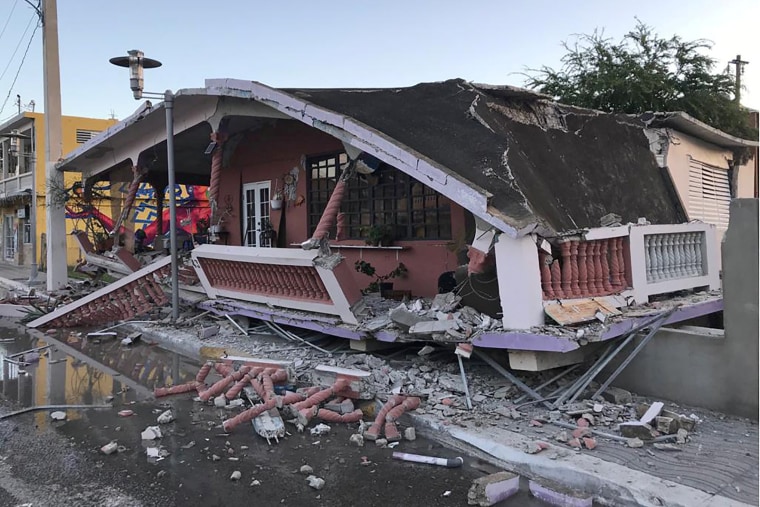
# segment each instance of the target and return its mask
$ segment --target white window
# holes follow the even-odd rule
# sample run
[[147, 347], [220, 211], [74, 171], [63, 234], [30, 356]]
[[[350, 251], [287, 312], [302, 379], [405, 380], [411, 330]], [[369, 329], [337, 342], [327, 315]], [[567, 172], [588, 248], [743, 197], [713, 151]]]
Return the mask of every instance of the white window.
[[715, 225], [720, 229], [727, 229], [729, 221], [729, 209], [731, 197], [729, 170], [706, 164], [690, 158], [689, 175], [688, 214], [690, 219], [695, 219]]

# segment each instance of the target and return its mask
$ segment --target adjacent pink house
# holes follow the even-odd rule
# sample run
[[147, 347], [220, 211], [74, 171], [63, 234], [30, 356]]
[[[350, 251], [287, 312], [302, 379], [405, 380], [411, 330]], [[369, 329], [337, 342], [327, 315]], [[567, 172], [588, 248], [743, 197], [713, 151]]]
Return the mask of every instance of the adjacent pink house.
[[[178, 91], [175, 102], [177, 183], [211, 184], [213, 242], [195, 247], [190, 256], [208, 300], [199, 305], [214, 312], [244, 315], [358, 340], [425, 339], [386, 316], [396, 302], [378, 306], [378, 299], [363, 296], [371, 282], [393, 282], [393, 292], [381, 293], [387, 298], [418, 298], [454, 291], [479, 315], [479, 326], [465, 325], [452, 335], [478, 346], [507, 349], [514, 368], [537, 369], [578, 360], [589, 343], [612, 339], [632, 329], [641, 315], [636, 306], [678, 291], [705, 290], [703, 297], [686, 300], [663, 297], [680, 305], [667, 322], [685, 320], [721, 310], [718, 245], [714, 224], [690, 222], [676, 183], [659, 165], [644, 121], [622, 115], [611, 115], [558, 104], [544, 96], [513, 87], [481, 85], [455, 80], [396, 89], [279, 90], [252, 80], [208, 80], [204, 88]], [[136, 173], [160, 182], [166, 170], [163, 104], [148, 105], [71, 154], [57, 167], [81, 173], [85, 183]], [[597, 307], [610, 317], [571, 327], [562, 324], [565, 310]], [[396, 271], [400, 276], [380, 280], [356, 269], [370, 265], [378, 276]], [[63, 315], [42, 318], [36, 325], [52, 325]]]

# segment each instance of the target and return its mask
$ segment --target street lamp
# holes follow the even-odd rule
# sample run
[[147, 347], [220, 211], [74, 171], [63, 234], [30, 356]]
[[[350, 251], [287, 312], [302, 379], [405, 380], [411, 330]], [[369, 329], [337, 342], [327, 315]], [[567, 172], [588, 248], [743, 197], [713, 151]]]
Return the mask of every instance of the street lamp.
[[168, 176], [170, 223], [171, 288], [172, 296], [172, 320], [177, 321], [179, 314], [178, 270], [177, 247], [175, 179], [174, 148], [174, 122], [173, 118], [174, 96], [172, 90], [166, 90], [163, 94], [143, 91], [143, 69], [160, 67], [162, 65], [159, 61], [144, 57], [143, 51], [138, 50], [128, 50], [128, 56], [113, 57], [108, 61], [117, 66], [129, 68], [130, 74], [130, 87], [136, 100], [146, 98], [163, 98], [166, 115], [167, 172]]
[[[38, 270], [37, 255], [37, 210], [36, 212], [37, 204], [36, 180], [37, 170], [35, 161], [32, 171], [32, 181], [30, 210], [29, 217], [31, 228], [31, 246], [32, 257], [30, 265], [30, 275], [27, 283], [31, 286], [37, 283]], [[26, 140], [31, 139], [31, 136], [19, 133], [16, 129], [2, 136], [11, 140], [8, 152], [8, 154], [17, 158], [17, 173], [19, 165], [19, 157], [24, 156], [23, 151], [19, 146], [22, 140]], [[33, 162], [30, 160], [26, 162]]]

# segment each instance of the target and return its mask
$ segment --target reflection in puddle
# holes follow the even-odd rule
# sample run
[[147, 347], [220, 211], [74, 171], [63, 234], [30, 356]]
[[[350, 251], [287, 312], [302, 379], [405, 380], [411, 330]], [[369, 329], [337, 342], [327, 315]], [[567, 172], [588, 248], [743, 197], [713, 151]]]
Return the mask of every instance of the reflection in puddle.
[[[179, 355], [146, 343], [139, 343], [124, 348], [119, 336], [102, 336], [87, 339], [86, 333], [60, 331], [61, 341], [40, 334], [10, 322], [0, 322], [0, 359], [2, 371], [0, 392], [3, 398], [21, 407], [52, 405], [101, 404], [114, 401], [121, 405], [149, 397], [154, 386], [185, 382], [193, 378], [198, 367], [197, 363]], [[35, 413], [35, 423], [41, 427], [50, 423], [47, 413]], [[69, 420], [80, 418], [77, 410], [69, 410], [66, 415]]]

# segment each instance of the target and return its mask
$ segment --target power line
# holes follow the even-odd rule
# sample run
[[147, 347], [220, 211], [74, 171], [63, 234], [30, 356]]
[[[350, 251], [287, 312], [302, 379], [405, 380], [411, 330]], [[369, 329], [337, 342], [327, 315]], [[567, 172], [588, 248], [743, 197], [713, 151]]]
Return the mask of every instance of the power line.
[[17, 52], [27, 33], [29, 28], [36, 17], [36, 14], [33, 14], [29, 21], [26, 28], [18, 42], [10, 58], [3, 71], [0, 75], [0, 81], [4, 77], [14, 58]]
[[36, 23], [33, 31], [23, 55], [17, 71], [11, 84], [8, 94], [5, 99], [0, 110], [0, 115], [1, 115], [6, 105], [11, 94], [24, 63], [28, 53], [37, 30], [40, 26], [40, 23]]
[[10, 13], [2, 29], [2, 31], [0, 31], [0, 39], [2, 39], [2, 37], [5, 32], [14, 12], [17, 4], [19, 0], [15, 0]]

